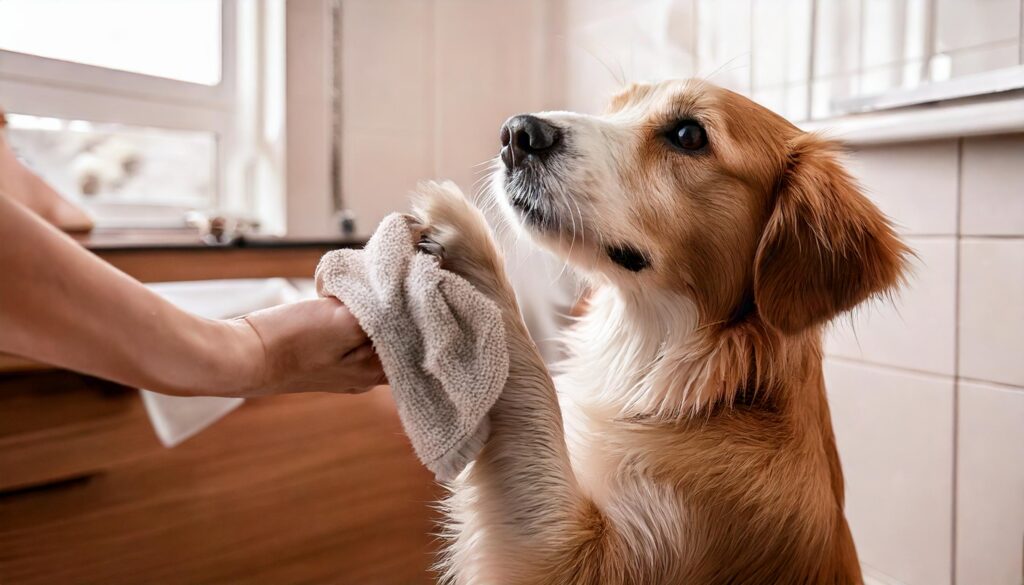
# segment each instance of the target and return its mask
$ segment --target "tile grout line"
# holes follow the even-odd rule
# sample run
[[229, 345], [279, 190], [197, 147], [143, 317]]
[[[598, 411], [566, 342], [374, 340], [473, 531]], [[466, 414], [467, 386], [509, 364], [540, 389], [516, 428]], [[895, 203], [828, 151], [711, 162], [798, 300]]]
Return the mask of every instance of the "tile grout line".
[[1024, 387], [1009, 383], [972, 377], [958, 376], [952, 373], [948, 374], [865, 359], [830, 353], [826, 353], [824, 357], [826, 361], [847, 366], [872, 368], [889, 373], [912, 375], [937, 380], [953, 382], [959, 381], [963, 383], [987, 386], [997, 390], [1011, 392], [1024, 392]]
[[964, 140], [961, 136], [957, 143], [957, 164], [956, 187], [957, 198], [956, 217], [956, 231], [954, 261], [954, 322], [953, 405], [952, 420], [953, 424], [952, 435], [952, 485], [951, 520], [951, 583], [956, 584], [957, 578], [957, 545], [958, 473], [959, 459], [958, 455], [959, 433], [960, 371], [960, 313], [961, 291], [961, 257], [962, 217], [963, 204], [962, 183]]
[[959, 230], [955, 233], [948, 234], [936, 233], [917, 233], [897, 231], [898, 235], [908, 239], [954, 239], [960, 241], [974, 241], [979, 240], [983, 241], [994, 240], [1024, 240], [1024, 236], [1013, 234], [965, 234]]
[[825, 360], [839, 364], [850, 366], [857, 366], [873, 368], [892, 373], [911, 374], [923, 377], [947, 381], [953, 381], [954, 375], [888, 364], [880, 362], [851, 357], [835, 354], [830, 354], [826, 353]]

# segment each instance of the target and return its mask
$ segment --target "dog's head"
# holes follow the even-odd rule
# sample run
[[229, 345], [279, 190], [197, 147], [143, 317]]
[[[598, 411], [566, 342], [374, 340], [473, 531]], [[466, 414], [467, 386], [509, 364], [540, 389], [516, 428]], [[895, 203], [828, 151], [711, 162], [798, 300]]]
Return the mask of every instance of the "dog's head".
[[768, 324], [785, 333], [794, 333], [823, 322], [899, 281], [906, 249], [894, 234], [889, 223], [841, 167], [837, 146], [815, 135], [804, 133], [781, 117], [735, 93], [695, 80], [631, 86], [614, 98], [603, 116], [550, 112], [512, 117], [501, 129], [501, 167], [495, 175], [499, 199], [508, 214], [535, 239], [597, 280], [640, 291], [654, 287], [682, 293], [696, 303], [703, 323], [731, 322], [755, 312]]

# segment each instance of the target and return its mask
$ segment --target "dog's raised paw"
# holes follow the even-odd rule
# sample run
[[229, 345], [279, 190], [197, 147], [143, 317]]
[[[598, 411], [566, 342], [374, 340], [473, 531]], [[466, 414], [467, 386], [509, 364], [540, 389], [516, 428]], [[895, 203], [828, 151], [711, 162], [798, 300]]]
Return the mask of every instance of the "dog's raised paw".
[[425, 181], [418, 185], [412, 196], [412, 210], [411, 215], [418, 231], [417, 245], [426, 252], [439, 256], [464, 255], [477, 248], [476, 244], [490, 241], [490, 229], [481, 212], [471, 203], [457, 186], [451, 181]]
[[432, 238], [430, 228], [419, 221], [417, 217], [407, 213], [405, 217], [410, 229], [412, 235], [412, 239], [418, 250], [435, 257], [443, 261], [445, 253], [444, 245]]
[[410, 221], [417, 247], [422, 251], [438, 258], [444, 268], [460, 274], [472, 281], [485, 279], [483, 272], [494, 272], [494, 267], [500, 263], [500, 256], [493, 241], [490, 228], [481, 212], [471, 203], [457, 186], [451, 181], [427, 181], [419, 184], [413, 194]]
[[428, 229], [436, 230], [467, 228], [466, 222], [476, 223], [476, 210], [456, 184], [451, 181], [424, 181], [419, 183], [412, 195], [412, 215], [417, 221]]

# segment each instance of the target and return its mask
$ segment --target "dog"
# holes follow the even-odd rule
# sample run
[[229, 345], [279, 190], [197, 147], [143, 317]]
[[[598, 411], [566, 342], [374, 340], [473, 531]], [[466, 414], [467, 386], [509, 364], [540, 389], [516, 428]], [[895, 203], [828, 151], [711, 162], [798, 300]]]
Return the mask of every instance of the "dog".
[[441, 561], [442, 581], [461, 584], [842, 584], [863, 582], [855, 548], [844, 514], [843, 478], [831, 424], [822, 371], [822, 330], [829, 321], [870, 297], [889, 294], [901, 284], [910, 251], [842, 166], [840, 148], [739, 95], [697, 79], [632, 85], [613, 98], [604, 116], [559, 112], [514, 116], [501, 127], [500, 163], [490, 186], [510, 224], [573, 266], [589, 284], [584, 309], [566, 337], [568, 357], [555, 381], [528, 335], [498, 248], [481, 212], [451, 184], [424, 184], [413, 199], [423, 247], [493, 300], [503, 312], [511, 363], [506, 389], [491, 413], [492, 434], [480, 456], [454, 483], [446, 503], [448, 545]]

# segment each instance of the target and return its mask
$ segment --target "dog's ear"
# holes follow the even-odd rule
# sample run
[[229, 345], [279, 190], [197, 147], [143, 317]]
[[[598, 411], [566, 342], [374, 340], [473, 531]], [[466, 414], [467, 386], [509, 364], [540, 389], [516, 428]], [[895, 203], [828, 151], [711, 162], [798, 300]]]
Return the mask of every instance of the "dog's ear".
[[779, 183], [776, 199], [756, 254], [754, 272], [754, 297], [760, 315], [768, 324], [785, 333], [792, 334], [826, 321], [871, 296], [886, 291], [900, 282], [908, 250], [895, 234], [889, 221], [860, 191], [855, 182], [841, 166], [838, 146], [811, 134], [801, 134], [791, 142], [788, 164]]

